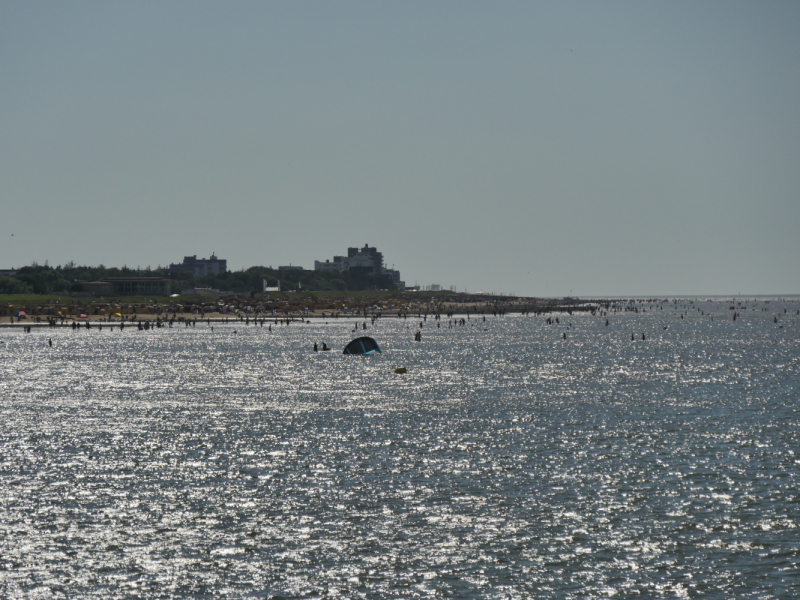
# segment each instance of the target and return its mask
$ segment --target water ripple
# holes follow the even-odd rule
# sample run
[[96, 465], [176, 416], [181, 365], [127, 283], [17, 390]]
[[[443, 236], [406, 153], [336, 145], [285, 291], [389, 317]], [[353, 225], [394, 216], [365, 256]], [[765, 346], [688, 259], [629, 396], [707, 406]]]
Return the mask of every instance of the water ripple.
[[[309, 351], [315, 341], [340, 349], [350, 338], [350, 323], [335, 321], [267, 328], [238, 325], [134, 331], [2, 331], [0, 349], [0, 594], [4, 597], [266, 597], [421, 598], [794, 597], [800, 595], [800, 453], [800, 355], [796, 301], [772, 302], [732, 322], [727, 302], [701, 303], [608, 316], [563, 315], [559, 325], [547, 325], [543, 317], [492, 317], [452, 328], [424, 320], [421, 344], [412, 340], [420, 320], [383, 319], [370, 328], [385, 352], [369, 359]], [[787, 307], [779, 328], [771, 318]]]

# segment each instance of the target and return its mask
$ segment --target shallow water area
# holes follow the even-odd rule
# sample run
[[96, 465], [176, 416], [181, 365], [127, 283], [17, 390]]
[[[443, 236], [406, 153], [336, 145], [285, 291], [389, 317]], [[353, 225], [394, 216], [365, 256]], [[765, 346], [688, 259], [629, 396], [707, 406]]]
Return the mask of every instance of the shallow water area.
[[[443, 318], [383, 318], [354, 334], [355, 318], [287, 325], [202, 324], [150, 330], [0, 330], [0, 597], [61, 598], [339, 597], [344, 598], [570, 598], [681, 597], [792, 598], [800, 595], [800, 298], [766, 301], [685, 300], [629, 305], [636, 310], [530, 316], [470, 316], [464, 326]], [[359, 334], [375, 337], [384, 353], [368, 357], [341, 355], [344, 345]], [[313, 343], [327, 343], [332, 352], [312, 352]]]

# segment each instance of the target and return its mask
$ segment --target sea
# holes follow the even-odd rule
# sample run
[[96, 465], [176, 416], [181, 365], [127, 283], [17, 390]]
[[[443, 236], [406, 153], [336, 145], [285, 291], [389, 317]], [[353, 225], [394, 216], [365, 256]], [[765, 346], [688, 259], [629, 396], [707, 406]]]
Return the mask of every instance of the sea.
[[[800, 297], [616, 301], [616, 309], [542, 315], [505, 314], [368, 318], [312, 319], [310, 323], [207, 323], [139, 331], [134, 328], [0, 330], [0, 598], [526, 598], [798, 598], [800, 588]], [[375, 338], [383, 353], [365, 357], [341, 354], [348, 341], [363, 334]], [[331, 352], [313, 352], [324, 341]]]

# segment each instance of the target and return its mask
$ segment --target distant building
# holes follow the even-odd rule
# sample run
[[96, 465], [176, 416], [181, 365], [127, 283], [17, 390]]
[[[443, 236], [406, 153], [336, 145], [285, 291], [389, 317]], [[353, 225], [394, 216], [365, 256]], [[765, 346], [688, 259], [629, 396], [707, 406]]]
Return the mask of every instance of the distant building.
[[382, 274], [391, 277], [392, 283], [399, 289], [405, 289], [405, 282], [401, 280], [401, 276], [398, 270], [384, 268]]
[[314, 262], [314, 270], [319, 271], [330, 270], [340, 272], [352, 271], [374, 276], [390, 276], [393, 285], [399, 289], [403, 289], [406, 285], [401, 279], [400, 271], [384, 268], [383, 263], [383, 255], [376, 248], [365, 244], [364, 248], [349, 247], [347, 256], [334, 256], [332, 261], [328, 260]]
[[281, 290], [280, 283], [280, 279], [275, 282], [270, 282], [263, 278], [263, 292], [280, 292]]
[[183, 271], [192, 271], [196, 277], [201, 277], [209, 275], [218, 275], [227, 271], [227, 261], [224, 259], [220, 259], [212, 253], [210, 259], [197, 259], [196, 255], [189, 256], [185, 256], [182, 263], [178, 264], [171, 264], [166, 271], [170, 273], [175, 273]]
[[383, 255], [374, 247], [370, 247], [366, 244], [362, 249], [352, 247], [348, 248], [348, 260], [349, 270], [371, 275], [378, 276], [382, 274], [383, 264]]
[[335, 256], [333, 262], [327, 260], [323, 262], [314, 260], [314, 271], [330, 270], [340, 272], [342, 272], [348, 269], [348, 257]]
[[279, 266], [278, 269], [279, 272], [298, 271], [302, 271], [304, 270], [302, 266], [294, 266], [290, 265], [288, 266]]
[[111, 295], [115, 296], [132, 295], [154, 295], [165, 296], [170, 294], [171, 288], [171, 282], [169, 279], [157, 277], [121, 277], [117, 278], [109, 278], [94, 282], [81, 283], [84, 292], [87, 292], [95, 296]]
[[12, 277], [16, 275], [16, 270], [10, 269], [0, 269], [0, 276], [8, 277]]

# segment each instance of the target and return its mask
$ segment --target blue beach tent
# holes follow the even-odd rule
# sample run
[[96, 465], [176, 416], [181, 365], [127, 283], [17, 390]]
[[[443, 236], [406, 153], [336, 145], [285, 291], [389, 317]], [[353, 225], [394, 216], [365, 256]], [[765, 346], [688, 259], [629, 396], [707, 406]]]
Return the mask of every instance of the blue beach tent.
[[381, 353], [381, 350], [376, 341], [370, 337], [360, 337], [350, 342], [344, 349], [343, 354], [350, 354], [367, 355], [375, 353]]

